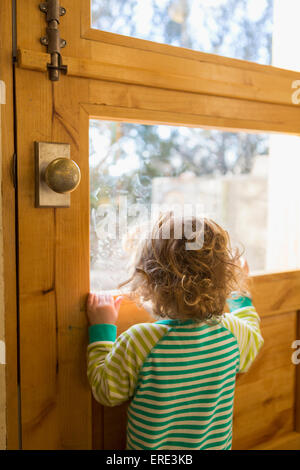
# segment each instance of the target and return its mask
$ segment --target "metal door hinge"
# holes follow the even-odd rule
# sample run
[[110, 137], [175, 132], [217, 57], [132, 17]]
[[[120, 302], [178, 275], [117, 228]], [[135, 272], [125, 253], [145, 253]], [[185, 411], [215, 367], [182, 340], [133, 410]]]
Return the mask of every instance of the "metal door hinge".
[[66, 9], [59, 4], [59, 0], [47, 0], [46, 2], [40, 3], [39, 8], [42, 12], [46, 14], [46, 20], [48, 25], [46, 29], [46, 36], [40, 38], [40, 42], [47, 47], [47, 51], [50, 55], [51, 59], [51, 63], [46, 65], [49, 72], [49, 77], [51, 81], [59, 81], [60, 72], [66, 75], [67, 71], [67, 66], [62, 63], [61, 51], [66, 45], [66, 41], [60, 38], [59, 26], [60, 22], [60, 16], [64, 16], [66, 13]]

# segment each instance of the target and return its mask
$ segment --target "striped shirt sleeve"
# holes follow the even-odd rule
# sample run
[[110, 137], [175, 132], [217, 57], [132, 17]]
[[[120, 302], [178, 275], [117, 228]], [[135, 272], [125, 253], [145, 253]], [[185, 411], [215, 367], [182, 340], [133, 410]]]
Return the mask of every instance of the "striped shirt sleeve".
[[233, 303], [227, 302], [232, 310], [230, 313], [226, 313], [223, 317], [222, 323], [236, 338], [238, 343], [240, 354], [240, 363], [238, 373], [247, 372], [255, 359], [264, 342], [260, 329], [260, 319], [254, 307], [250, 298], [246, 297], [241, 297], [240, 299], [236, 299]]
[[146, 358], [159, 339], [165, 334], [168, 329], [167, 325], [161, 325], [147, 323], [135, 325], [120, 335], [116, 340], [116, 329], [115, 325], [94, 325], [89, 328], [90, 343], [87, 350], [87, 374], [94, 398], [103, 405], [110, 406], [118, 405], [126, 401], [133, 396], [137, 385], [139, 372]]

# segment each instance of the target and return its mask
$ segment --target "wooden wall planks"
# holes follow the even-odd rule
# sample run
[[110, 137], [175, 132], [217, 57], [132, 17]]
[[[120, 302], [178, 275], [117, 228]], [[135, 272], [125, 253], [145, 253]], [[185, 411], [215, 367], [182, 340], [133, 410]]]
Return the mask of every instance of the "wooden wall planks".
[[13, 77], [12, 50], [12, 0], [2, 0], [0, 4], [0, 80], [4, 81], [6, 89], [6, 104], [1, 105], [2, 117], [2, 163], [2, 180], [1, 184], [2, 198], [3, 240], [4, 284], [5, 318], [6, 367], [6, 428], [7, 436], [6, 443], [8, 449], [19, 449], [18, 399], [17, 376], [17, 314], [16, 281], [16, 250], [15, 227], [15, 192], [12, 177], [12, 160], [14, 152]]

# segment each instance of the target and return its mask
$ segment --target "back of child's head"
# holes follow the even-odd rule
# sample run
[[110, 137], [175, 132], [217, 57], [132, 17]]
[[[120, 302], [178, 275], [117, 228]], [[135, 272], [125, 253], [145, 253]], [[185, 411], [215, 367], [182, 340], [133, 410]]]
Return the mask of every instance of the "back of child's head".
[[216, 319], [223, 314], [226, 300], [231, 291], [236, 290], [245, 283], [245, 276], [240, 266], [239, 259], [241, 255], [238, 250], [232, 250], [228, 233], [211, 219], [199, 217], [176, 218], [172, 213], [162, 215], [136, 250], [136, 255], [133, 267], [133, 273], [129, 281], [132, 294], [135, 298], [139, 298], [141, 302], [150, 301], [155, 316], [181, 320], [192, 319], [196, 321], [205, 321]]

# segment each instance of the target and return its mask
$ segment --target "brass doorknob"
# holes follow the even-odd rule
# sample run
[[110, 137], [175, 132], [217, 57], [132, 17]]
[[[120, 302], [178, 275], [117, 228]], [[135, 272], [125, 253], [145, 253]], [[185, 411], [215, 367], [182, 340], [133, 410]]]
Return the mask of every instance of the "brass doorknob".
[[47, 167], [44, 175], [46, 184], [54, 191], [58, 193], [69, 193], [75, 190], [78, 186], [80, 182], [81, 178], [81, 174], [79, 166], [72, 160], [68, 158], [55, 158]]

